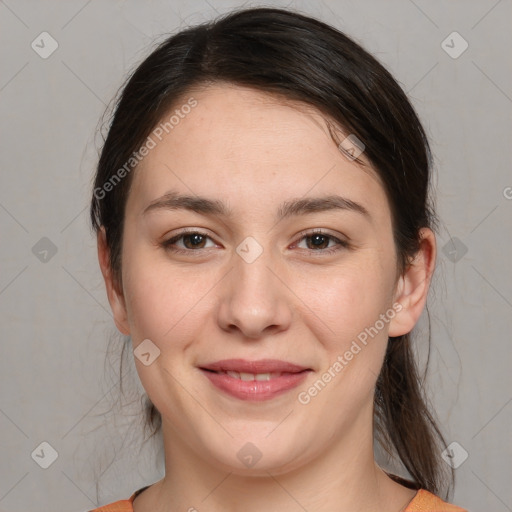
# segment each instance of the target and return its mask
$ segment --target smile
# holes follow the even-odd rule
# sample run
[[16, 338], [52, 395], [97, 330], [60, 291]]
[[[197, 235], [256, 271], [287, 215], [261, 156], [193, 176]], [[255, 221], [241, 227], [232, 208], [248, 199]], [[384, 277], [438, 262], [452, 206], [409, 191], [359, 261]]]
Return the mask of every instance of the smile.
[[225, 374], [235, 379], [246, 381], [255, 381], [253, 380], [262, 381], [267, 381], [278, 378], [286, 373], [281, 372], [263, 373], [259, 373], [255, 374], [243, 372], [231, 371], [218, 371], [214, 373]]
[[214, 371], [201, 368], [201, 372], [206, 377], [216, 390], [237, 399], [247, 401], [261, 401], [270, 400], [282, 395], [300, 385], [308, 376], [311, 370], [305, 370], [293, 373], [282, 372], [251, 373], [232, 371]]

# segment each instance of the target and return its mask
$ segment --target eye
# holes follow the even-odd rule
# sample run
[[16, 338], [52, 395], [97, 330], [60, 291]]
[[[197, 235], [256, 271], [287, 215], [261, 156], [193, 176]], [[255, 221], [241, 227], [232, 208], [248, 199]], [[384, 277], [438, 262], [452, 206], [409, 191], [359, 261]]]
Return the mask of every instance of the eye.
[[[181, 233], [162, 243], [161, 246], [170, 251], [178, 253], [189, 253], [194, 252], [198, 249], [210, 248], [205, 246], [206, 240], [211, 238], [205, 233], [199, 231], [189, 230]], [[174, 247], [178, 241], [183, 241], [183, 245], [186, 249]]]
[[[325, 254], [330, 254], [338, 251], [344, 248], [349, 248], [349, 243], [334, 236], [320, 229], [316, 229], [310, 232], [301, 233], [302, 237], [298, 242], [306, 241], [306, 248], [318, 253]], [[334, 242], [334, 246], [329, 247], [330, 242]]]

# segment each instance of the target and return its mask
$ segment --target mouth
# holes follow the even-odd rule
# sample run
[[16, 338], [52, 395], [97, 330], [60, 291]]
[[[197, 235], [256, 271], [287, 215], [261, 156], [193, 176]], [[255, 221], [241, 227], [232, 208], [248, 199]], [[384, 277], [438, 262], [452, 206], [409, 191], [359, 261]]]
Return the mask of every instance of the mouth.
[[245, 373], [254, 375], [270, 373], [297, 373], [311, 368], [286, 361], [274, 359], [264, 359], [251, 361], [243, 359], [226, 359], [203, 365], [199, 368], [219, 372], [226, 372]]
[[202, 368], [202, 370], [207, 371], [212, 373], [221, 374], [227, 375], [232, 378], [248, 382], [253, 381], [269, 381], [280, 377], [284, 375], [293, 375], [297, 373], [303, 373], [299, 372], [294, 373], [286, 372], [256, 373], [256, 374], [244, 372], [232, 371], [215, 371]]
[[303, 382], [312, 369], [284, 361], [272, 360], [249, 361], [238, 359], [220, 361], [199, 367], [203, 374], [215, 388], [230, 396], [241, 400], [260, 401], [272, 399], [296, 387]]

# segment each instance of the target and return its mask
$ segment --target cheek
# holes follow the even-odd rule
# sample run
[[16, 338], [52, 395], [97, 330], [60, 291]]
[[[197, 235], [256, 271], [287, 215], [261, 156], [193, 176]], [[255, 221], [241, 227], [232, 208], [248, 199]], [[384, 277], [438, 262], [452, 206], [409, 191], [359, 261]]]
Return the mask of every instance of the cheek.
[[135, 249], [123, 270], [125, 286], [124, 287], [128, 317], [134, 340], [150, 339], [159, 345], [178, 331], [182, 331], [197, 310], [196, 305], [206, 289], [212, 288], [208, 281], [209, 277], [205, 275], [206, 281], [198, 276], [197, 269], [173, 266], [169, 265], [161, 255], [157, 256], [153, 247], [152, 252], [148, 251]]
[[[183, 371], [183, 360], [189, 362], [193, 360], [201, 343], [216, 326], [217, 318], [214, 312], [218, 310], [218, 292], [224, 284], [223, 277], [227, 269], [216, 266], [170, 263], [164, 252], [153, 248], [135, 247], [126, 266], [126, 278], [125, 293], [128, 317], [134, 346], [146, 339], [150, 340], [160, 349], [160, 356], [155, 362], [155, 366], [170, 369], [176, 375]], [[140, 377], [143, 382], [149, 377], [145, 375]], [[154, 379], [156, 374], [153, 372], [150, 379]], [[163, 379], [169, 376], [162, 374]]]
[[142, 265], [142, 260], [133, 259], [133, 267], [126, 268], [131, 272], [126, 288], [128, 317], [130, 324], [134, 349], [143, 340], [148, 339], [157, 346], [160, 352], [154, 363], [147, 367], [137, 363], [137, 371], [142, 384], [154, 404], [161, 410], [165, 410], [165, 402], [160, 401], [167, 395], [161, 391], [166, 388], [176, 399], [183, 394], [183, 388], [176, 384], [175, 380], [169, 376], [168, 371], [179, 381], [185, 380], [183, 358], [188, 359], [189, 349], [195, 347], [194, 340], [198, 338], [199, 331], [204, 324], [207, 302], [204, 296], [207, 291], [213, 288], [214, 283], [208, 275], [198, 279], [198, 273], [163, 265], [153, 256], [150, 264]]
[[[306, 306], [305, 313], [316, 325], [318, 330], [324, 333], [323, 339], [331, 340], [332, 344], [338, 346], [343, 343], [348, 343], [367, 327], [374, 324], [381, 314], [389, 308], [389, 300], [392, 284], [392, 280], [387, 274], [383, 274], [382, 266], [376, 262], [367, 260], [364, 265], [360, 262], [345, 265], [326, 273], [311, 274], [307, 281], [307, 290], [300, 297], [304, 296], [304, 302]], [[311, 311], [316, 314], [311, 316]], [[309, 307], [310, 313], [306, 313]]]
[[138, 280], [133, 282], [130, 289], [129, 310], [128, 314], [133, 333], [138, 335], [139, 339], [149, 338], [161, 348], [172, 341], [173, 346], [181, 339], [186, 338], [186, 333], [197, 323], [195, 319], [199, 313], [201, 307], [197, 303], [207, 288], [200, 284], [192, 284], [176, 277], [168, 281], [162, 278], [154, 280], [142, 277]]
[[[325, 389], [314, 398], [315, 408], [327, 411], [332, 421], [331, 425], [348, 425], [354, 420], [363, 400], [371, 404], [377, 377], [381, 369], [388, 341], [387, 332], [389, 324], [381, 321], [381, 315], [390, 309], [389, 299], [392, 280], [387, 273], [383, 274], [381, 265], [376, 261], [372, 265], [368, 260], [366, 265], [350, 265], [321, 279], [317, 278], [309, 282], [308, 295], [312, 299], [307, 305], [311, 311], [304, 314], [305, 322], [309, 322], [308, 328], [320, 342], [324, 351], [318, 378], [325, 382], [324, 378], [328, 379]], [[341, 405], [333, 410], [332, 404], [338, 400]], [[301, 391], [316, 393], [315, 389], [309, 388]], [[334, 433], [334, 428], [326, 427]]]

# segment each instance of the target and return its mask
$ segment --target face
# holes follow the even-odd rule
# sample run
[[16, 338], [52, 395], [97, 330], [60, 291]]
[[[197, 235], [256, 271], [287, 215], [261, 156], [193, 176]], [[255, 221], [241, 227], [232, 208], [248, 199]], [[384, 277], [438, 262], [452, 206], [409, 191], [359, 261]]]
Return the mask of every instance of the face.
[[[164, 440], [186, 447], [196, 456], [236, 472], [292, 471], [337, 445], [370, 433], [374, 389], [390, 334], [396, 335], [398, 319], [396, 257], [389, 204], [377, 173], [347, 158], [332, 140], [322, 116], [313, 110], [283, 103], [257, 91], [220, 84], [192, 94], [198, 104], [159, 140], [137, 168], [127, 202], [122, 253], [122, 298], [113, 307], [118, 328], [132, 337], [134, 350], [146, 339], [149, 365], [134, 359], [142, 384], [163, 417]], [[262, 456], [254, 470], [244, 455]]]

